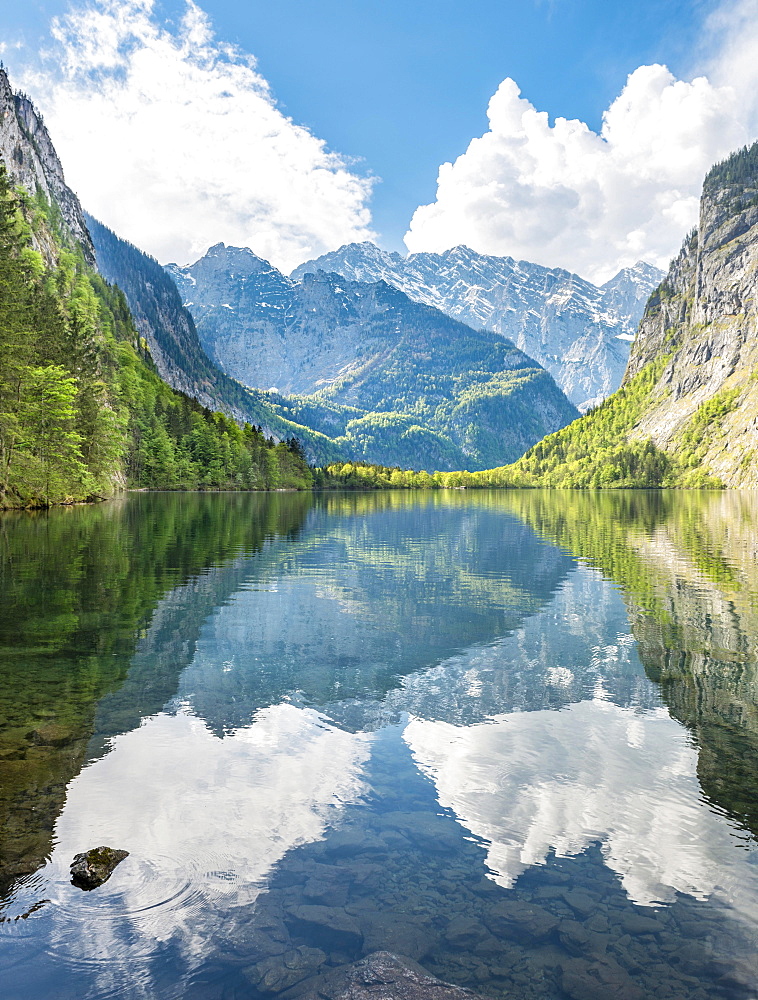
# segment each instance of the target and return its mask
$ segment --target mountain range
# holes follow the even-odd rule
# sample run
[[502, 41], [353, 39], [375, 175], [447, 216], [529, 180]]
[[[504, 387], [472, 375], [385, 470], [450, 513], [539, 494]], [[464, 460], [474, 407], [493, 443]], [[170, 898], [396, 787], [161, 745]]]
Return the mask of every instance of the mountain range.
[[545, 434], [579, 416], [547, 372], [505, 338], [489, 331], [472, 329], [435, 308], [416, 301], [385, 281], [363, 282], [321, 272], [303, 274], [301, 281], [287, 276], [249, 250], [218, 245], [190, 267], [168, 267], [193, 315], [204, 350], [222, 369], [242, 383], [292, 398], [277, 398], [294, 420], [326, 433], [351, 457], [388, 465], [400, 464], [415, 468], [432, 461], [441, 470], [487, 468], [501, 455], [514, 459]]
[[519, 348], [548, 370], [572, 403], [583, 412], [619, 388], [626, 367], [630, 346], [648, 297], [665, 275], [655, 267], [640, 261], [633, 267], [625, 268], [600, 287], [568, 271], [502, 257], [480, 254], [462, 245], [440, 253], [417, 253], [404, 257], [366, 242], [349, 244], [297, 267], [290, 276], [298, 280], [311, 273], [332, 272], [352, 281], [369, 282], [384, 281], [405, 292], [411, 299], [434, 307], [476, 329], [488, 329], [509, 338]]
[[[25, 497], [8, 479], [13, 462], [31, 495], [45, 481], [45, 496], [80, 497], [132, 483], [172, 487], [261, 484], [310, 481], [296, 438], [313, 463], [364, 461], [441, 471], [433, 484], [596, 487], [661, 486], [758, 486], [758, 411], [755, 276], [758, 271], [758, 144], [740, 150], [710, 170], [704, 182], [699, 221], [664, 277], [642, 262], [598, 287], [569, 272], [476, 253], [466, 247], [404, 258], [368, 244], [351, 244], [284, 274], [249, 250], [217, 245], [192, 266], [166, 268], [85, 214], [70, 188], [41, 117], [27, 97], [14, 93], [0, 68], [0, 253], [3, 269], [0, 285], [0, 443], [6, 456], [0, 500]], [[588, 413], [581, 419], [548, 370]], [[628, 349], [630, 353], [619, 390], [611, 393]], [[38, 405], [42, 399], [56, 400], [56, 416]], [[636, 339], [634, 322], [647, 299]], [[218, 408], [238, 422], [212, 414]]]
[[[214, 249], [190, 269], [169, 268], [170, 278], [157, 262], [84, 212], [70, 189], [42, 119], [26, 97], [13, 94], [6, 77], [2, 95], [9, 110], [0, 133], [0, 152], [22, 188], [41, 195], [61, 216], [58, 238], [81, 250], [86, 262], [125, 293], [136, 328], [163, 380], [209, 409], [219, 409], [241, 422], [251, 422], [275, 439], [298, 438], [311, 462], [361, 460], [414, 468], [479, 469], [512, 461], [546, 434], [570, 422], [578, 415], [539, 364], [507, 338], [479, 329], [488, 272], [490, 299], [503, 286], [503, 267], [530, 277], [521, 281], [520, 302], [524, 316], [535, 313], [530, 304], [542, 279], [552, 305], [541, 304], [545, 316], [553, 309], [558, 330], [577, 309], [578, 293], [562, 311], [556, 305], [565, 286], [583, 283], [575, 275], [452, 250], [445, 301], [440, 293], [420, 295], [422, 257], [431, 289], [433, 264], [429, 255], [414, 255], [415, 279], [400, 287], [400, 256], [386, 255], [381, 270], [391, 281], [367, 271], [360, 281], [305, 272], [290, 279], [251, 254]], [[436, 301], [456, 309], [451, 297], [460, 293], [467, 274], [472, 328], [437, 308]], [[615, 349], [617, 369], [622, 363], [626, 342], [604, 335], [602, 352], [606, 362]], [[50, 266], [55, 265], [55, 249], [37, 233], [37, 248]], [[362, 255], [379, 262], [379, 250], [363, 245]], [[234, 285], [244, 282], [244, 296]]]

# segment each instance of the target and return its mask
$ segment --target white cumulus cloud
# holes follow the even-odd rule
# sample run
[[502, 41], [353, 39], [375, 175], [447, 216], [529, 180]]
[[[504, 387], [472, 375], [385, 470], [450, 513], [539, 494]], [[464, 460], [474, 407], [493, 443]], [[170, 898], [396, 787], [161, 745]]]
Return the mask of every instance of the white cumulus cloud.
[[77, 4], [52, 25], [53, 44], [39, 69], [25, 73], [22, 81], [40, 106], [71, 184], [91, 213], [161, 261], [192, 261], [217, 241], [246, 246], [286, 270], [343, 242], [372, 238], [368, 202], [373, 182], [306, 128], [283, 115], [252, 57], [215, 38], [207, 15], [190, 0], [180, 23], [173, 30], [157, 18], [155, 0], [93, 0]]
[[599, 134], [580, 121], [558, 118], [553, 122], [524, 98], [513, 79], [504, 80], [488, 105], [489, 131], [473, 140], [457, 161], [440, 166], [436, 202], [417, 208], [405, 238], [409, 251], [440, 251], [461, 243], [483, 252], [523, 258], [547, 265], [567, 267], [593, 280], [604, 280], [641, 258], [665, 268], [689, 228], [696, 222], [701, 183], [711, 164], [755, 137], [757, 3], [746, 0], [714, 13], [710, 23], [718, 53], [703, 63], [707, 73], [687, 81], [678, 79], [663, 65], [641, 66], [630, 74], [621, 93], [605, 111]]

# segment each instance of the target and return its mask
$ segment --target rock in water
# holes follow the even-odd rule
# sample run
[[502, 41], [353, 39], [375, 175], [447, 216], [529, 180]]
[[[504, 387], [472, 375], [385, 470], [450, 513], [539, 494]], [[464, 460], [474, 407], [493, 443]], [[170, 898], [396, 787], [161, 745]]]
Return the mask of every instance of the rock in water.
[[291, 992], [300, 1000], [409, 1000], [487, 1000], [468, 989], [447, 983], [433, 977], [415, 962], [406, 957], [380, 951], [350, 965], [339, 967], [299, 985]]
[[71, 866], [72, 884], [84, 890], [91, 890], [101, 885], [109, 879], [116, 866], [128, 856], [129, 852], [105, 846], [101, 846], [76, 855]]

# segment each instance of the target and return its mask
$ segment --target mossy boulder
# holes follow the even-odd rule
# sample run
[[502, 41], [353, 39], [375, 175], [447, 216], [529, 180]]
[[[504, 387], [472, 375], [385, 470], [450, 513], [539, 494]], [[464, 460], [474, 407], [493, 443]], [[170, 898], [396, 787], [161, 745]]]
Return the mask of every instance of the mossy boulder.
[[101, 846], [75, 856], [71, 866], [72, 884], [84, 890], [92, 890], [107, 881], [118, 864], [128, 856], [129, 852], [105, 846]]

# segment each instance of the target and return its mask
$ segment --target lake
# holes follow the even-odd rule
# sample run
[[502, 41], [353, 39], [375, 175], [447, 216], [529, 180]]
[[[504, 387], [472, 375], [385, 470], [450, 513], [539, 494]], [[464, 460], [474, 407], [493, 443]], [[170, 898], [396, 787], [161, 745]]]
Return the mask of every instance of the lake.
[[[758, 993], [758, 496], [732, 493], [447, 492], [331, 494], [134, 494], [107, 504], [1, 516], [0, 727], [0, 979], [4, 1000], [293, 998], [318, 976], [381, 948], [408, 956], [434, 975], [491, 997], [563, 1000], [748, 1000]], [[107, 883], [88, 893], [69, 883], [73, 855], [102, 844], [130, 851]]]

